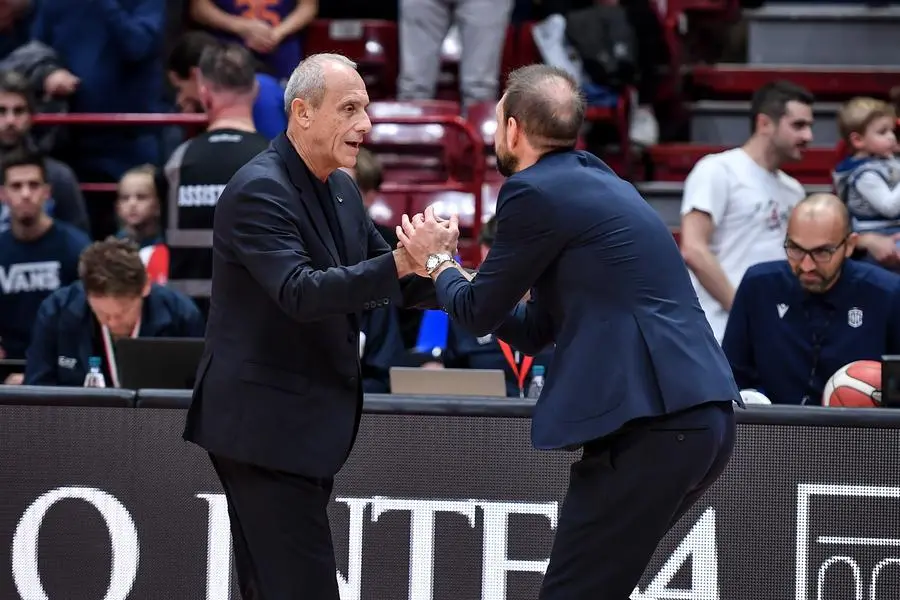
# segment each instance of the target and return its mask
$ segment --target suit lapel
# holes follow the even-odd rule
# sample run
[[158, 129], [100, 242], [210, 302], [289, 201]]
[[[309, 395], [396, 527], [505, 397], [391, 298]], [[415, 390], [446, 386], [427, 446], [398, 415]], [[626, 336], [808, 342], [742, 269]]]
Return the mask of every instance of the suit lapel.
[[301, 201], [312, 221], [317, 234], [327, 249], [332, 259], [334, 265], [340, 265], [340, 260], [338, 252], [328, 226], [327, 220], [314, 190], [306, 167], [284, 133], [282, 133], [272, 143], [287, 167], [290, 178], [293, 184], [300, 192]]

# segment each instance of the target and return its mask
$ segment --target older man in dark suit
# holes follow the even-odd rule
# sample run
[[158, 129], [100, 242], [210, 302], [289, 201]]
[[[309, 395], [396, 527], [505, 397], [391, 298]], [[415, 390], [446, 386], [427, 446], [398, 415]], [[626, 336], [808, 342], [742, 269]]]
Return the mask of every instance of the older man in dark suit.
[[284, 94], [289, 128], [271, 146], [238, 171], [220, 196], [214, 220], [212, 290], [205, 352], [201, 362], [184, 437], [208, 450], [227, 496], [239, 583], [244, 599], [294, 599], [339, 600], [335, 561], [326, 509], [334, 476], [348, 456], [357, 433], [363, 398], [359, 356], [360, 316], [364, 310], [396, 304], [433, 305], [434, 289], [430, 279], [414, 276], [415, 267], [404, 250], [390, 250], [367, 215], [357, 187], [343, 169], [354, 167], [361, 142], [371, 126], [365, 111], [368, 101], [365, 85], [351, 61], [339, 55], [314, 55], [301, 62], [291, 77]]
[[[399, 240], [434, 279], [438, 300], [456, 322], [478, 337], [491, 332], [523, 352], [533, 355], [553, 341], [557, 344], [545, 387], [533, 412], [533, 442], [541, 449], [583, 449], [583, 457], [572, 466], [570, 483], [540, 596], [541, 600], [627, 600], [661, 539], [673, 524], [721, 474], [732, 452], [735, 430], [732, 402], [740, 399], [729, 365], [704, 316], [678, 249], [665, 224], [636, 191], [593, 155], [574, 150], [585, 108], [576, 83], [564, 71], [537, 64], [514, 72], [497, 108], [496, 153], [499, 170], [508, 177], [498, 195], [495, 242], [474, 278], [453, 261], [455, 220], [449, 230], [427, 209], [424, 217], [402, 218]], [[533, 294], [526, 304], [516, 304], [530, 288]]]

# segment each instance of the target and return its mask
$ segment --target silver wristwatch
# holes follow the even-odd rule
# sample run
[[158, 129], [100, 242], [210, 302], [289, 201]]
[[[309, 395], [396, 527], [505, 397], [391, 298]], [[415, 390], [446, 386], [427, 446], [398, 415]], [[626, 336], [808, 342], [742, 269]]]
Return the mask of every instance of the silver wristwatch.
[[425, 266], [427, 273], [430, 275], [440, 266], [446, 262], [451, 262], [455, 259], [449, 254], [445, 253], [430, 254], [426, 261]]

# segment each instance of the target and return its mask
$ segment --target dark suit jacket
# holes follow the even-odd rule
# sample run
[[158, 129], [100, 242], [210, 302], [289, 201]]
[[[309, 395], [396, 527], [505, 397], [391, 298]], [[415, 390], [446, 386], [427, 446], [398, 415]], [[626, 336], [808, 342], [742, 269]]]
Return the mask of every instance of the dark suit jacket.
[[401, 285], [390, 250], [364, 210], [361, 195], [349, 175], [338, 169], [327, 178], [346, 246], [347, 266], [342, 264], [308, 171], [287, 138], [283, 135], [236, 173], [219, 197], [214, 219], [212, 291], [205, 352], [201, 360], [184, 436], [213, 453], [252, 464], [313, 477], [331, 477], [344, 462], [356, 437], [363, 397], [359, 356], [359, 323], [363, 310], [394, 304], [434, 305], [434, 288], [429, 280], [412, 276]]
[[[89, 357], [94, 354], [94, 331], [96, 324], [81, 282], [77, 282], [58, 290], [42, 302], [35, 321], [30, 345], [27, 352], [27, 360], [24, 384], [29, 385], [62, 386], [82, 386], [87, 372]], [[190, 298], [178, 292], [154, 284], [148, 296], [144, 298], [139, 337], [180, 337], [203, 338], [205, 326], [202, 314]]]
[[[457, 322], [478, 336], [491, 332], [527, 354], [535, 354], [555, 340], [556, 348], [544, 388], [533, 415], [532, 436], [537, 448], [568, 448], [611, 434], [632, 419], [664, 415], [710, 401], [731, 401], [740, 398], [728, 363], [702, 311], [673, 236], [652, 207], [644, 201], [632, 185], [620, 179], [600, 159], [583, 151], [550, 153], [533, 166], [510, 177], [500, 190], [497, 206], [497, 231], [494, 244], [471, 284], [455, 269], [447, 269], [435, 282], [439, 301]], [[528, 289], [534, 288], [528, 304], [516, 304]]]

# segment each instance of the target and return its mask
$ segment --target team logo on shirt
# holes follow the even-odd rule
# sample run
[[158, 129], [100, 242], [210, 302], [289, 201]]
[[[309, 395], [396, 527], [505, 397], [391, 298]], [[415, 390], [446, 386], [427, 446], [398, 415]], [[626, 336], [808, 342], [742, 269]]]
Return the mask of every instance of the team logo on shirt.
[[790, 307], [788, 305], [783, 303], [780, 303], [776, 305], [776, 306], [779, 317], [779, 318], [783, 318]]
[[863, 313], [861, 309], [854, 307], [848, 311], [848, 325], [851, 327], [856, 328], [860, 327], [863, 323]]
[[476, 339], [479, 345], [483, 345], [487, 344], [491, 342], [493, 338], [492, 333], [491, 335], [490, 333], [483, 336], [477, 337]]
[[6, 268], [0, 265], [0, 289], [5, 294], [13, 294], [29, 292], [52, 292], [60, 287], [60, 277], [61, 263], [57, 261], [40, 261], [42, 262], [22, 263], [10, 265]]

